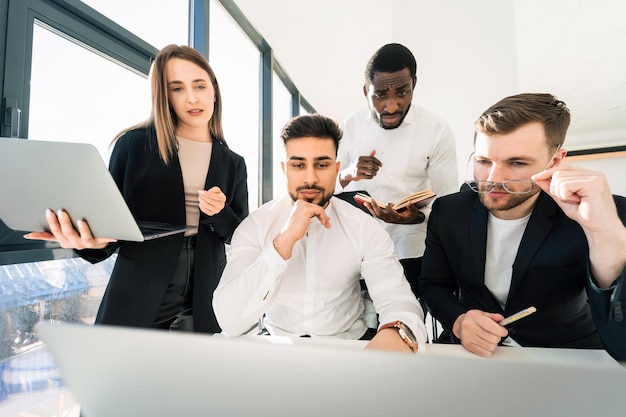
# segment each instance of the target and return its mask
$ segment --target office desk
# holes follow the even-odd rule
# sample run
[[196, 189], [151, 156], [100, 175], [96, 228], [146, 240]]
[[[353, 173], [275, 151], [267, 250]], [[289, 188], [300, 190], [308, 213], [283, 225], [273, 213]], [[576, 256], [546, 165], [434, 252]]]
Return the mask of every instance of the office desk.
[[427, 345], [425, 351], [416, 355], [405, 353], [363, 350], [364, 342], [299, 338], [249, 337], [231, 338], [96, 326], [47, 326], [39, 328], [43, 340], [56, 339], [50, 345], [63, 377], [89, 417], [174, 416], [269, 416], [273, 417], [366, 416], [507, 416], [623, 416], [626, 411], [626, 370], [602, 351], [499, 347], [492, 358], [482, 358], [471, 354], [458, 345]]
[[[612, 358], [606, 351], [597, 349], [574, 349], [519, 347], [511, 347], [501, 346], [497, 347], [492, 357], [485, 358], [472, 354], [460, 345], [454, 344], [427, 344], [424, 349], [417, 353], [416, 357], [462, 358], [469, 360], [504, 362], [521, 362], [525, 363], [582, 367], [614, 369], [622, 369], [626, 371], [625, 364], [621, 364]], [[363, 350], [367, 341], [352, 341], [328, 339], [267, 337], [267, 339], [258, 339], [259, 343], [281, 344], [309, 346], [317, 346], [323, 348], [329, 348], [355, 350]]]

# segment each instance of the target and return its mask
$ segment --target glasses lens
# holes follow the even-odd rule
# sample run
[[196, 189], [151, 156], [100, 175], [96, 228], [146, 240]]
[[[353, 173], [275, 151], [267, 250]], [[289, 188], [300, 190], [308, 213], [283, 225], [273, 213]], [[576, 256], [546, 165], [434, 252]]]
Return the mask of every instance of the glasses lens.
[[510, 181], [506, 181], [502, 182], [503, 188], [508, 192], [512, 194], [525, 194], [530, 192], [533, 188], [533, 184], [532, 180], [512, 180]]
[[[466, 180], [465, 182], [472, 191], [479, 193], [489, 193], [495, 190], [505, 191], [511, 194], [526, 194], [531, 192], [533, 188], [533, 180], [511, 180], [500, 182], [495, 182], [483, 180], [478, 180], [474, 179], [476, 175], [474, 154], [472, 154], [468, 160], [468, 163], [466, 169]], [[488, 176], [488, 172], [486, 173], [478, 173], [483, 177]]]
[[466, 181], [466, 183], [474, 192], [481, 193], [487, 193], [492, 191], [494, 187], [494, 183], [490, 181], [486, 181], [474, 180], [472, 181]]

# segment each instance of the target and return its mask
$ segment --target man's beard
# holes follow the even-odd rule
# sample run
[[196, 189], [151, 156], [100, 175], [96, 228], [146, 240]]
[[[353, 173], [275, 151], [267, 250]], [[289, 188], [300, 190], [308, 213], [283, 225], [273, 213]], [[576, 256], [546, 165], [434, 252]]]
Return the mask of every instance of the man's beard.
[[290, 192], [288, 193], [294, 202], [299, 199], [297, 195], [299, 191], [300, 192], [304, 190], [318, 190], [321, 194], [321, 198], [319, 202], [315, 203], [313, 199], [302, 198], [302, 200], [312, 203], [316, 204], [324, 208], [332, 197], [334, 190], [330, 193], [326, 194], [324, 188], [317, 186], [313, 185], [311, 186], [301, 186], [296, 188], [296, 193], [294, 194]]
[[378, 115], [375, 109], [372, 110], [372, 117], [374, 118], [381, 128], [388, 130], [394, 129], [399, 127], [402, 123], [406, 117], [410, 108], [411, 105], [409, 104], [405, 111], [401, 116], [399, 120], [396, 124], [390, 126], [386, 125], [383, 124], [383, 119], [380, 117], [383, 115]]
[[480, 193], [479, 198], [482, 204], [490, 211], [503, 211], [510, 210], [519, 206], [534, 196], [540, 191], [539, 187], [533, 185], [533, 190], [526, 194], [508, 194], [508, 198], [504, 200], [499, 199], [495, 201], [489, 198], [489, 193]]

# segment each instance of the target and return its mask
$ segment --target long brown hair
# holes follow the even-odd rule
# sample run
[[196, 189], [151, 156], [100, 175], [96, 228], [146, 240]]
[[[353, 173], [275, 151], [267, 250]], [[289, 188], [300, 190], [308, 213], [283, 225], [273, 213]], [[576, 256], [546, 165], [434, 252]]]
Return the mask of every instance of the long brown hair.
[[196, 50], [188, 46], [182, 45], [170, 44], [159, 51], [155, 58], [150, 70], [151, 90], [151, 100], [152, 104], [151, 113], [147, 120], [122, 131], [113, 140], [113, 144], [124, 134], [131, 130], [139, 128], [153, 129], [156, 134], [160, 157], [167, 165], [177, 152], [176, 129], [178, 122], [177, 116], [169, 104], [166, 71], [167, 62], [174, 58], [190, 61], [206, 71], [213, 85], [215, 98], [213, 115], [208, 125], [209, 132], [213, 140], [217, 140], [227, 146], [223, 133], [222, 122], [222, 103], [220, 90], [215, 74], [206, 59]]

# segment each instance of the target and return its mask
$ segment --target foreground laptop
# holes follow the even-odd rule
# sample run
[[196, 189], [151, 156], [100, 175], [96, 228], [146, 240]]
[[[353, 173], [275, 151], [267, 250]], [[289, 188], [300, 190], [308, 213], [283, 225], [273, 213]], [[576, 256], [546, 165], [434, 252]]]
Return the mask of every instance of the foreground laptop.
[[[84, 417], [184, 416], [189, 417], [221, 416], [315, 417], [328, 416], [481, 416], [485, 417], [558, 416], [623, 416], [626, 409], [626, 370], [617, 363], [597, 365], [583, 361], [565, 361], [552, 365], [542, 360], [502, 358], [482, 358], [471, 355], [430, 355], [428, 345], [425, 352], [416, 354], [363, 350], [359, 341], [278, 338], [266, 336], [246, 336], [238, 338], [115, 327], [39, 322], [36, 331], [51, 353], [65, 383], [80, 403]], [[518, 356], [533, 356], [531, 348]]]
[[86, 219], [94, 236], [137, 242], [184, 232], [193, 228], [182, 225], [173, 225], [151, 222], [136, 222], [95, 146], [83, 143], [40, 141], [23, 139], [0, 138], [0, 218], [10, 229], [24, 231], [41, 231], [48, 230], [45, 213], [48, 208], [54, 211], [63, 209], [70, 213], [75, 226], [78, 219]]

